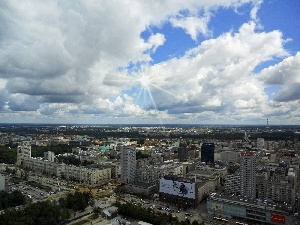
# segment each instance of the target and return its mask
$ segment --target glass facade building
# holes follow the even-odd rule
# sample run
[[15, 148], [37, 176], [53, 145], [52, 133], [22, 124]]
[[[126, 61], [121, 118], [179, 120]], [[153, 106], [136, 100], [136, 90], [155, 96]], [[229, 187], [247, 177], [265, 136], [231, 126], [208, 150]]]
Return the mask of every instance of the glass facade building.
[[203, 143], [201, 147], [201, 161], [207, 163], [213, 163], [214, 161], [214, 153], [215, 147], [214, 143]]

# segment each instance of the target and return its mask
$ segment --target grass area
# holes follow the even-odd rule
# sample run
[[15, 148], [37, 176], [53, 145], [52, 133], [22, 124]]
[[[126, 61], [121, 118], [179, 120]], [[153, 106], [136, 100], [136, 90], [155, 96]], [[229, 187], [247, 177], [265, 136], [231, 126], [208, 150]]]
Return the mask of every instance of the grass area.
[[93, 214], [89, 216], [88, 219], [93, 220], [95, 220], [99, 218], [99, 215], [95, 214]]
[[9, 180], [9, 182], [16, 184], [19, 184], [17, 183], [24, 181], [20, 178], [16, 177], [11, 177]]
[[41, 184], [34, 181], [27, 181], [26, 184], [34, 187], [39, 187], [37, 188], [41, 189], [48, 191], [52, 189], [51, 188], [46, 186], [42, 185]]
[[84, 219], [77, 222], [71, 224], [73, 225], [83, 225], [90, 222], [90, 220], [86, 219]]

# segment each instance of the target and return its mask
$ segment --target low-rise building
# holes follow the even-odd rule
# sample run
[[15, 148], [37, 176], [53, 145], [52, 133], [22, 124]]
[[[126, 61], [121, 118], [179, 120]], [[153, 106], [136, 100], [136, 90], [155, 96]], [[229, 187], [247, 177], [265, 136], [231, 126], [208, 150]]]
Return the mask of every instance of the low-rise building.
[[246, 221], [246, 223], [251, 224], [261, 223], [268, 224], [282, 224], [293, 225], [295, 224], [295, 220], [293, 212], [293, 207], [288, 203], [283, 204], [274, 202], [270, 200], [263, 200], [237, 195], [223, 195], [214, 193], [207, 199], [207, 207], [208, 213], [218, 216], [237, 219], [242, 221]]

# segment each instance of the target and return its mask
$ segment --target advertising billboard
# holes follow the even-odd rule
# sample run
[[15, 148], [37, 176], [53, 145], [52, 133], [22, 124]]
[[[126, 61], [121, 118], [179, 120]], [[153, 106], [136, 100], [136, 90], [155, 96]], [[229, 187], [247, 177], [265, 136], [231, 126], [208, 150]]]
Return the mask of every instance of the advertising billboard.
[[212, 203], [212, 209], [218, 211], [224, 211], [223, 206], [223, 204], [217, 203]]
[[182, 196], [182, 197], [195, 199], [196, 196], [195, 183], [190, 183], [173, 180], [170, 180], [162, 178], [160, 181], [159, 192], [165, 193], [178, 196]]
[[281, 215], [273, 214], [271, 214], [271, 221], [276, 223], [285, 224], [285, 216]]

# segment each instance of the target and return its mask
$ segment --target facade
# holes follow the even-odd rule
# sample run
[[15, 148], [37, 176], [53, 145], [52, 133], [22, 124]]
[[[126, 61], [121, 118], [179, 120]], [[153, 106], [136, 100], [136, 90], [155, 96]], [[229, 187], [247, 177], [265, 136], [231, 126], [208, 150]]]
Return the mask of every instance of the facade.
[[162, 178], [166, 175], [182, 175], [183, 173], [183, 165], [180, 163], [170, 163], [166, 164], [165, 162], [165, 164], [142, 166], [136, 169], [136, 180], [141, 181], [147, 182], [151, 184], [157, 184], [160, 178]]
[[242, 196], [246, 196], [250, 198], [256, 198], [256, 157], [254, 153], [250, 152], [243, 152], [241, 153], [240, 166], [240, 193]]
[[284, 163], [274, 164], [265, 165], [263, 168], [259, 168], [257, 172], [257, 190], [258, 198], [264, 198], [271, 199], [278, 202], [288, 202], [294, 205], [296, 200], [296, 195], [298, 187], [298, 179], [299, 171], [298, 166], [289, 166]]
[[188, 159], [189, 153], [188, 149], [189, 150], [186, 146], [180, 146], [178, 149], [178, 161], [181, 162], [186, 162]]
[[1, 174], [0, 175], [0, 192], [5, 190], [5, 176]]
[[214, 193], [208, 198], [207, 203], [207, 207], [208, 213], [224, 217], [237, 219], [249, 224], [253, 224], [262, 223], [268, 225], [275, 224], [280, 225], [278, 224], [295, 225], [295, 220], [292, 208], [288, 203], [284, 204], [279, 204], [272, 201], [263, 200], [248, 198], [244, 196], [236, 195], [221, 195]]
[[264, 138], [257, 138], [257, 148], [260, 149], [264, 149], [265, 147], [265, 143]]
[[29, 142], [24, 142], [18, 146], [17, 151], [17, 159], [18, 165], [22, 165], [25, 168], [42, 173], [49, 175], [54, 175], [62, 178], [68, 180], [74, 180], [82, 183], [89, 184], [100, 184], [106, 181], [111, 179], [111, 168], [105, 167], [99, 167], [95, 168], [91, 167], [87, 168], [88, 167], [79, 167], [71, 165], [67, 165], [63, 163], [59, 163], [55, 162], [55, 157], [54, 153], [49, 151], [44, 153], [44, 158], [35, 158], [31, 157], [31, 147]]
[[136, 147], [134, 146], [127, 145], [123, 145], [121, 149], [121, 183], [126, 184], [131, 183], [135, 180], [136, 168]]
[[31, 146], [30, 141], [26, 141], [22, 142], [19, 146], [18, 144], [17, 151], [17, 162], [16, 164], [20, 166], [22, 165], [25, 158], [30, 158], [31, 156]]
[[201, 147], [201, 161], [207, 163], [213, 163], [214, 161], [214, 153], [215, 147], [214, 143], [203, 143]]
[[229, 174], [225, 176], [224, 181], [224, 188], [226, 193], [229, 194], [240, 194], [240, 174], [238, 173], [234, 173], [236, 174]]
[[240, 155], [239, 152], [231, 151], [224, 151], [220, 153], [220, 160], [223, 162], [227, 164], [230, 163], [238, 163], [240, 159]]

